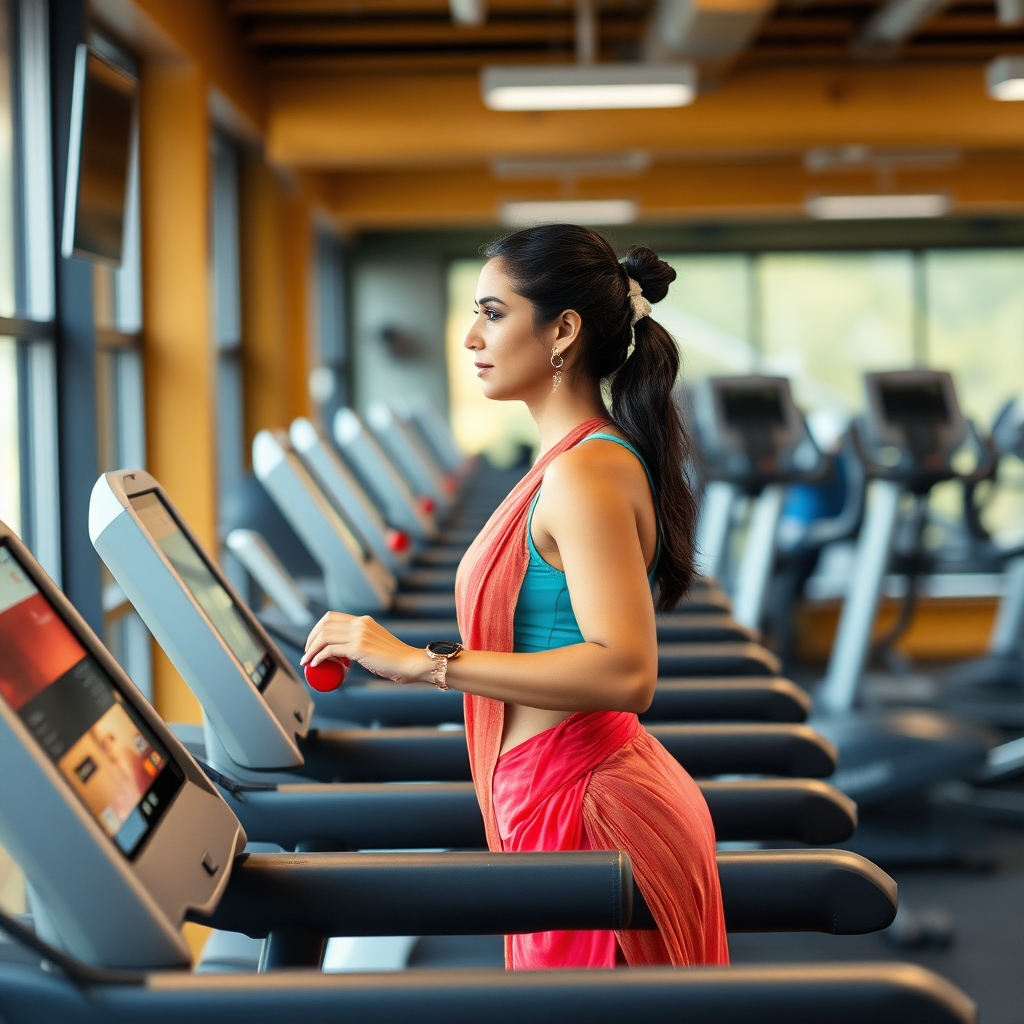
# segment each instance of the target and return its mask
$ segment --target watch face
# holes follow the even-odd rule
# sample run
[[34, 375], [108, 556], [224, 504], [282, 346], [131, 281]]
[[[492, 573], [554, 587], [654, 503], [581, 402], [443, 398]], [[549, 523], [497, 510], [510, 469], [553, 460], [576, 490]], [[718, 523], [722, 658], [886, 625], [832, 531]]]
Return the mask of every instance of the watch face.
[[433, 641], [427, 645], [427, 649], [432, 653], [436, 655], [449, 657], [457, 653], [462, 650], [462, 644], [452, 641], [442, 641]]

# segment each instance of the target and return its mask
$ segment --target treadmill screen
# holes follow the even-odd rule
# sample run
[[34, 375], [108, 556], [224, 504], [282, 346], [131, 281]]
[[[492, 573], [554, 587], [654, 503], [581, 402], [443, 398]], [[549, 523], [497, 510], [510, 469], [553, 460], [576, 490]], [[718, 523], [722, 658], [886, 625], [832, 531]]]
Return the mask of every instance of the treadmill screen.
[[758, 389], [722, 388], [721, 395], [725, 420], [729, 426], [739, 429], [770, 425], [783, 426], [784, 420], [781, 396], [778, 388], [769, 386]]
[[228, 593], [217, 579], [204, 558], [187, 537], [156, 492], [151, 491], [129, 496], [129, 501], [153, 540], [158, 545], [255, 686], [262, 690], [269, 682], [274, 670], [274, 661], [258, 636], [253, 632]]
[[116, 688], [108, 674], [86, 650], [7, 548], [0, 544], [0, 697], [17, 713], [94, 818], [127, 857], [133, 855], [165, 811], [183, 782], [183, 772], [132, 706]]
[[914, 384], [880, 384], [880, 393], [885, 416], [890, 422], [901, 423], [912, 421], [931, 423], [947, 423], [949, 419], [949, 412], [943, 387], [939, 380]]

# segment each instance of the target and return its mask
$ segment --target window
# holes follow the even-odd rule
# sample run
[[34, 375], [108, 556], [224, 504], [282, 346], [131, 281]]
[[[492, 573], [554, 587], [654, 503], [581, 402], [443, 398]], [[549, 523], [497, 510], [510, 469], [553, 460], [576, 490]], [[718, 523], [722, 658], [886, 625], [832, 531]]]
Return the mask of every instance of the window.
[[240, 283], [238, 153], [235, 144], [218, 131], [211, 138], [211, 168], [213, 321], [217, 364], [217, 444], [219, 493], [221, 502], [241, 481], [246, 466], [241, 348], [242, 339]]
[[[141, 246], [137, 139], [133, 143], [126, 202], [124, 237], [121, 266], [116, 268], [100, 263], [93, 264], [93, 290], [96, 345], [97, 429], [99, 472], [146, 468], [145, 414], [142, 345]], [[101, 570], [103, 581], [104, 643], [146, 697], [152, 698], [151, 637], [146, 627], [104, 565]], [[90, 42], [132, 74], [137, 74], [134, 59], [108, 40], [94, 34]]]
[[336, 411], [349, 402], [349, 359], [348, 355], [343, 244], [331, 230], [321, 226], [316, 231], [314, 258], [315, 262], [315, 287], [317, 364], [312, 373], [310, 383], [310, 394], [319, 407], [320, 419], [327, 425], [331, 424]]
[[60, 582], [60, 543], [57, 486], [55, 360], [51, 337], [54, 312], [47, 7], [44, 0], [0, 0], [0, 518], [17, 531], [52, 577]]

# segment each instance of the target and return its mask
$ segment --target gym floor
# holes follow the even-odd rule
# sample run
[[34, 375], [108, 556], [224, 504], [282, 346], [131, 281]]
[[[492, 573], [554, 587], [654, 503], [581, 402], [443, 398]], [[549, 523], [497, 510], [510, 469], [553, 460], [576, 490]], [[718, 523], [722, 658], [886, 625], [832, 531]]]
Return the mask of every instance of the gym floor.
[[994, 867], [987, 871], [912, 869], [890, 869], [890, 873], [898, 883], [901, 912], [915, 919], [933, 920], [947, 918], [952, 928], [952, 939], [946, 949], [926, 945], [903, 949], [892, 940], [902, 920], [889, 932], [862, 936], [833, 936], [810, 934], [730, 935], [730, 949], [734, 964], [781, 962], [902, 960], [918, 963], [950, 979], [978, 1003], [982, 1024], [1021, 1024], [1024, 1014], [1020, 983], [1024, 949], [1024, 829], [988, 825]]

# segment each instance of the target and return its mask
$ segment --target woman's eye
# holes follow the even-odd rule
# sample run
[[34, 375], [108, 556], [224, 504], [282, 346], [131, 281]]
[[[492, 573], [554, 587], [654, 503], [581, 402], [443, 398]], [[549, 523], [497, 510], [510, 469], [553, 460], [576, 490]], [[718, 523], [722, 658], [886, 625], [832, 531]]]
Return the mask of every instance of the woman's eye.
[[500, 314], [496, 311], [491, 309], [485, 309], [484, 311], [488, 321], [494, 322], [493, 321], [499, 318]]

